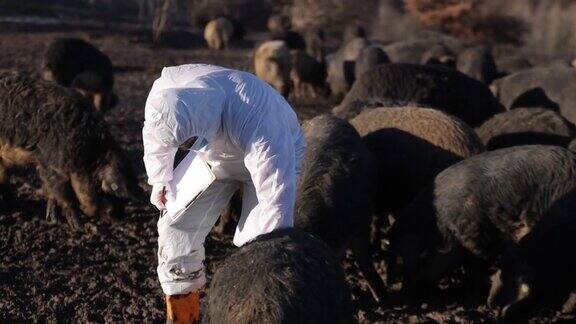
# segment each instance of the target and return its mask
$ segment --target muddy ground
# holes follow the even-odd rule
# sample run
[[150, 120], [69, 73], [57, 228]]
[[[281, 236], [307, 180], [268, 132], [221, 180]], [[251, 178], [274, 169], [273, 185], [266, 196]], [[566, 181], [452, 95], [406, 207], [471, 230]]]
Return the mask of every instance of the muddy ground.
[[[157, 211], [146, 202], [127, 204], [121, 220], [108, 223], [98, 219], [86, 219], [83, 230], [71, 233], [65, 225], [48, 224], [44, 216], [45, 203], [39, 193], [40, 184], [33, 170], [16, 170], [11, 179], [13, 197], [11, 206], [0, 206], [0, 322], [163, 322], [165, 318], [163, 296], [155, 274], [156, 258], [156, 229]], [[107, 115], [106, 119], [138, 172], [141, 186], [146, 188], [142, 154], [141, 131], [144, 104], [148, 90], [163, 66], [191, 63], [210, 63], [245, 70], [252, 70], [252, 47], [263, 35], [249, 35], [247, 40], [228, 51], [216, 52], [205, 49], [198, 35], [184, 34], [181, 48], [151, 46], [146, 35], [130, 24], [103, 25], [86, 21], [80, 23], [37, 25], [9, 22], [0, 23], [0, 69], [14, 69], [35, 71], [40, 62], [43, 49], [56, 37], [81, 37], [94, 43], [110, 57], [118, 70], [115, 88], [120, 98], [119, 105]], [[355, 266], [352, 258], [348, 257], [343, 263], [354, 294], [354, 304], [358, 322], [478, 322], [494, 320], [494, 314], [482, 306], [467, 306], [457, 298], [446, 297], [436, 298], [429, 304], [418, 307], [398, 306], [379, 306], [372, 301], [365, 282]], [[230, 234], [209, 236], [206, 246], [208, 274], [233, 248]], [[332, 104], [329, 100], [318, 99], [292, 102], [300, 118], [305, 119], [328, 110]], [[552, 314], [544, 314], [540, 321], [559, 320]], [[376, 257], [381, 274], [385, 277], [384, 262]]]

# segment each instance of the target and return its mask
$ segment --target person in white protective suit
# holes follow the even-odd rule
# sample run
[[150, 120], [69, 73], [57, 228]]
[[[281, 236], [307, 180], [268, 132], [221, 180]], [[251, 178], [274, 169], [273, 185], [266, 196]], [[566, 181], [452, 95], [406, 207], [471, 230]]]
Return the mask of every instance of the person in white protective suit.
[[242, 213], [233, 240], [235, 246], [240, 246], [259, 235], [278, 229], [292, 226], [296, 189], [296, 181], [305, 146], [303, 134], [294, 111], [281, 95], [269, 85], [252, 74], [210, 65], [193, 64], [165, 68], [154, 83], [146, 102], [143, 131], [144, 161], [149, 183], [152, 187], [151, 203], [161, 210], [165, 208], [164, 203], [174, 196], [168, 183], [172, 178], [174, 158], [179, 145], [192, 138], [197, 138], [193, 148], [211, 168], [216, 179], [189, 208], [184, 215], [174, 220], [166, 215], [158, 220], [158, 276], [167, 301], [168, 319], [177, 322], [193, 322], [199, 319], [199, 291], [205, 284], [204, 266], [204, 240], [236, 190], [243, 185]]

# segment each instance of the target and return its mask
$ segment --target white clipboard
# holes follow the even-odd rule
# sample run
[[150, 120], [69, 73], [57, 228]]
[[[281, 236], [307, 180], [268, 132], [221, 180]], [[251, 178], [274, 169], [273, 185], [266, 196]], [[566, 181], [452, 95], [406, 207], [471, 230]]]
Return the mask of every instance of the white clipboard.
[[173, 221], [177, 220], [202, 194], [215, 180], [215, 175], [211, 170], [209, 165], [198, 156], [196, 151], [190, 150], [186, 156], [178, 165], [173, 172], [173, 178], [169, 183], [175, 198], [172, 200], [168, 200], [165, 204], [166, 210], [165, 214], [171, 217]]

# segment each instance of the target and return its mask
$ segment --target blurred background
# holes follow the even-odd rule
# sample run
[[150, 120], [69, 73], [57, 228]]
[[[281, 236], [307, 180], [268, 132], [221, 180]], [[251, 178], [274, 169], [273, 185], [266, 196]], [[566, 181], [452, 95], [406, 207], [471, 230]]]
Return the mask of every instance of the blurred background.
[[576, 11], [576, 2], [571, 0], [510, 0], [506, 1], [488, 0], [368, 0], [361, 1], [345, 0], [108, 0], [5, 0], [0, 3], [1, 22], [33, 22], [44, 25], [70, 24], [77, 22], [98, 21], [108, 23], [135, 23], [154, 32], [155, 40], [159, 42], [163, 33], [190, 28], [200, 28], [216, 16], [227, 15], [239, 21], [244, 28], [251, 30], [265, 30], [268, 15], [275, 13], [283, 13], [292, 17], [292, 25], [298, 29], [321, 27], [330, 35], [339, 34], [349, 22], [361, 22], [369, 32], [372, 39], [384, 42], [391, 42], [426, 29], [436, 29], [464, 39], [489, 41], [494, 43], [534, 46], [532, 50], [544, 55], [573, 55], [576, 47], [575, 19]]

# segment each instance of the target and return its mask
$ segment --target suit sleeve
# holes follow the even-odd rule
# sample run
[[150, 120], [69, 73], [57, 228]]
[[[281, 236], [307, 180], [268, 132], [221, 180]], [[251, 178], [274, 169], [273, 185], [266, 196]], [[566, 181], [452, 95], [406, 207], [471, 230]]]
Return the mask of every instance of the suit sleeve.
[[244, 162], [250, 174], [256, 193], [258, 203], [248, 216], [251, 226], [256, 227], [251, 230], [254, 236], [246, 239], [251, 239], [258, 235], [267, 233], [280, 228], [292, 227], [296, 190], [296, 155], [293, 136], [284, 123], [266, 123], [266, 125], [260, 125], [246, 145]]
[[159, 139], [153, 128], [150, 124], [145, 123], [143, 129], [144, 159], [145, 168], [148, 176], [148, 182], [151, 186], [156, 183], [172, 181], [172, 173], [175, 155], [179, 147], [168, 144]]

